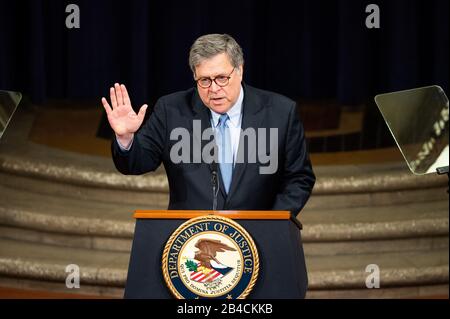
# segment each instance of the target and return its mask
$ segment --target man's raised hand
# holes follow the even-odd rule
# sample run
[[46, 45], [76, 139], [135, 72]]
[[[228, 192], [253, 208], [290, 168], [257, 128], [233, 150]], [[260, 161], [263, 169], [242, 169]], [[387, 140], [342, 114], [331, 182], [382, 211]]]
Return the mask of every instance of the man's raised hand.
[[125, 146], [129, 144], [133, 138], [134, 133], [138, 130], [142, 123], [148, 106], [146, 104], [142, 105], [137, 115], [132, 107], [127, 90], [125, 85], [116, 83], [113, 87], [110, 88], [110, 96], [112, 108], [104, 97], [102, 97], [102, 103], [107, 115], [111, 127], [117, 136], [121, 145]]

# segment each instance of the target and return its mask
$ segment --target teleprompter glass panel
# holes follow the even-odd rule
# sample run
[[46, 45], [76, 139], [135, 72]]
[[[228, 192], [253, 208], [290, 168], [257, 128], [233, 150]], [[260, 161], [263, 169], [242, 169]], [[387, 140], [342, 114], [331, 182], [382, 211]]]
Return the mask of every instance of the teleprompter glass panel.
[[18, 92], [6, 91], [0, 91], [0, 140], [5, 131], [22, 97], [22, 94]]
[[419, 88], [377, 95], [375, 101], [387, 124], [402, 154], [410, 169], [414, 174], [419, 175], [430, 173], [435, 173], [437, 168], [449, 165], [449, 102], [447, 97], [441, 87], [435, 85], [426, 87]]

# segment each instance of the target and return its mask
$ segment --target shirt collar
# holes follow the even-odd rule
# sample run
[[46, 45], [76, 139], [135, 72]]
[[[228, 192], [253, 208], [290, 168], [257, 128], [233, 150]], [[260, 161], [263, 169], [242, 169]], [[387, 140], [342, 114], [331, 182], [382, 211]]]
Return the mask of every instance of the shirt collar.
[[[229, 120], [234, 127], [238, 127], [242, 111], [242, 104], [244, 97], [244, 91], [241, 85], [240, 89], [240, 93], [238, 98], [234, 105], [231, 107], [227, 113], [229, 117]], [[213, 127], [217, 127], [221, 114], [217, 113], [210, 109], [210, 110], [212, 117]]]

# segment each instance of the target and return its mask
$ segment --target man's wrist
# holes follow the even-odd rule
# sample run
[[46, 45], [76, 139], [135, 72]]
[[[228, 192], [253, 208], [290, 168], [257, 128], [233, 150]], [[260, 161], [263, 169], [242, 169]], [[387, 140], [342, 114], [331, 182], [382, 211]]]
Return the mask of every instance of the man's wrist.
[[116, 139], [121, 149], [124, 150], [128, 151], [131, 147], [132, 141], [133, 143], [134, 134], [132, 133], [130, 134], [122, 135], [120, 136], [116, 134]]

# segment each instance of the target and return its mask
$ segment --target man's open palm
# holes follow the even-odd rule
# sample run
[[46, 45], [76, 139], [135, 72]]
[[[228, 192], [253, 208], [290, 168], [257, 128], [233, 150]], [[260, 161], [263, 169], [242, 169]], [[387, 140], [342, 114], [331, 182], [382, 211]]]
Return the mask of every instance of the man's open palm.
[[102, 103], [107, 115], [111, 128], [113, 129], [117, 136], [127, 136], [131, 135], [137, 131], [141, 125], [143, 121], [147, 107], [145, 103], [139, 110], [138, 114], [136, 114], [132, 107], [127, 90], [125, 85], [116, 83], [114, 86], [110, 88], [110, 96], [112, 108], [104, 97], [102, 99]]

